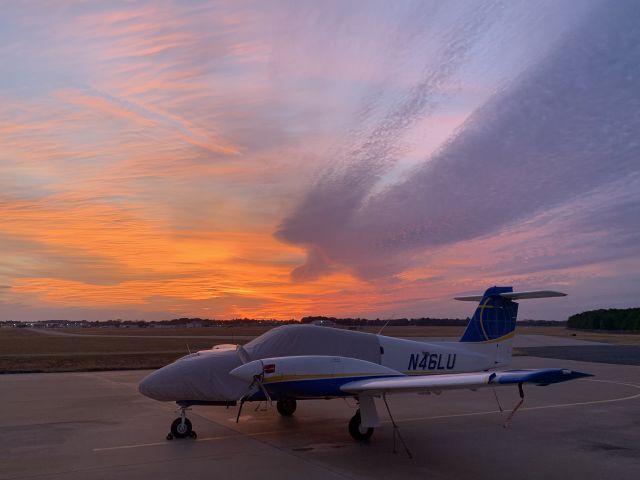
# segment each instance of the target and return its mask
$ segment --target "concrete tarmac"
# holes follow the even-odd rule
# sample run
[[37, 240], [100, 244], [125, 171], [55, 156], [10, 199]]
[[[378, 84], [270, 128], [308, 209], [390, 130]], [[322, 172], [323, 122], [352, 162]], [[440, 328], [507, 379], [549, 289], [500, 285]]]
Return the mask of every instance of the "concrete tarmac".
[[[517, 334], [513, 339], [513, 347], [517, 348], [546, 347], [584, 346], [598, 346], [609, 345], [605, 343], [581, 340], [569, 337], [563, 337], [548, 335], [524, 334]], [[460, 337], [403, 337], [408, 340], [414, 340], [426, 342], [449, 341], [458, 342]]]
[[[273, 407], [264, 412], [247, 403], [239, 424], [235, 423], [236, 408], [196, 407], [188, 413], [200, 438], [196, 440], [164, 440], [172, 420], [176, 417], [174, 405], [146, 399], [137, 392], [137, 384], [146, 371], [6, 375], [0, 376], [0, 479], [44, 478], [59, 479], [197, 479], [201, 478], [322, 479], [340, 478], [501, 479], [601, 479], [640, 479], [640, 367], [529, 357], [515, 357], [513, 368], [565, 367], [592, 373], [597, 376], [547, 387], [525, 386], [526, 401], [506, 429], [501, 426], [509, 412], [499, 412], [492, 390], [446, 392], [441, 395], [397, 395], [388, 400], [403, 437], [414, 458], [409, 458], [398, 441], [393, 453], [393, 430], [382, 404], [378, 405], [383, 422], [366, 445], [353, 442], [348, 434], [347, 423], [356, 408], [353, 401], [340, 400], [299, 402], [296, 414], [290, 418], [280, 417]], [[504, 409], [511, 409], [518, 400], [517, 387], [496, 389]]]
[[521, 348], [527, 355], [551, 358], [595, 362], [614, 364], [640, 366], [640, 345], [600, 345], [598, 346], [581, 346], [545, 347]]

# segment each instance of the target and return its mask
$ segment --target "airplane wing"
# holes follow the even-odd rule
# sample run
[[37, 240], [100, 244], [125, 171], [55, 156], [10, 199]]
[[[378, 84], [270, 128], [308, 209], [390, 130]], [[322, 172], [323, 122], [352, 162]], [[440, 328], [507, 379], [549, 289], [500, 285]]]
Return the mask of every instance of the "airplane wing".
[[455, 389], [474, 389], [482, 387], [527, 383], [535, 384], [540, 386], [567, 381], [593, 375], [565, 369], [535, 369], [533, 370], [512, 370], [506, 371], [435, 375], [390, 377], [360, 380], [344, 384], [339, 388], [346, 393], [373, 395], [399, 393], [411, 393], [448, 390]]

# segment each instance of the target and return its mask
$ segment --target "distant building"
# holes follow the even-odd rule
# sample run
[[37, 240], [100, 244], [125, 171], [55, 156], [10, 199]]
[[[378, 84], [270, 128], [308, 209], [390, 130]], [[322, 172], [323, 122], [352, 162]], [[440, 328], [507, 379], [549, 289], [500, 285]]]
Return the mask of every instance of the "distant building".
[[309, 324], [313, 325], [326, 327], [339, 328], [345, 328], [341, 325], [340, 325], [333, 321], [326, 319], [316, 319], [318, 320], [314, 320]]

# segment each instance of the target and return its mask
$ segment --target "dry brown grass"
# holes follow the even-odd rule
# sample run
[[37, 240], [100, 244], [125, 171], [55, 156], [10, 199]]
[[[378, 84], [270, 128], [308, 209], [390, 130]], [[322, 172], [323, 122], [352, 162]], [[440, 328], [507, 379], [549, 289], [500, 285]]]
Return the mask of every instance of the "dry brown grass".
[[123, 336], [127, 334], [121, 332], [122, 336], [111, 336], [93, 335], [93, 332], [86, 332], [86, 335], [71, 335], [43, 333], [37, 330], [1, 328], [0, 333], [0, 355], [25, 354], [58, 354], [87, 353], [145, 352], [162, 351], [179, 351], [187, 353], [188, 349], [193, 350], [211, 348], [212, 345], [226, 342], [205, 338], [162, 338], [139, 336]]
[[[35, 330], [11, 328], [1, 328], [0, 333], [0, 373], [38, 371], [46, 372], [65, 371], [158, 368], [192, 351], [207, 349], [218, 343], [232, 343], [228, 341], [194, 337], [182, 338], [159, 338], [140, 335], [136, 336], [116, 336], [94, 335], [93, 329], [82, 335], [50, 334]], [[234, 343], [245, 343], [246, 339], [236, 339]], [[123, 335], [128, 332], [119, 332]]]
[[73, 355], [13, 357], [0, 356], [0, 373], [64, 372], [75, 371], [127, 370], [156, 369], [172, 362], [183, 355], [183, 353], [153, 353], [104, 355]]
[[210, 336], [248, 336], [255, 337], [274, 327], [270, 326], [223, 326], [221, 327], [183, 328], [69, 328], [53, 329], [56, 331], [74, 334], [107, 336], [110, 335], [127, 336], [156, 337], [185, 336], [189, 337]]

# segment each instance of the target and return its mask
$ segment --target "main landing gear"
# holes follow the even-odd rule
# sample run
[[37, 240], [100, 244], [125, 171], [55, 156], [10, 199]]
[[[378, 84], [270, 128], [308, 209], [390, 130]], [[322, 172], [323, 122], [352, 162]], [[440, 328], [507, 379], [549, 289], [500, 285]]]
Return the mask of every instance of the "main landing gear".
[[[361, 397], [359, 400], [360, 407], [350, 420], [348, 430], [354, 440], [361, 442], [367, 441], [372, 435], [374, 431], [374, 426], [380, 425], [377, 415], [374, 401], [372, 397]], [[396, 454], [396, 438], [399, 439], [406, 452], [408, 457], [412, 459], [412, 455], [400, 433], [399, 428], [395, 421], [388, 404], [385, 395], [381, 395], [393, 426], [393, 453]], [[362, 415], [361, 411], [364, 412], [365, 424], [370, 426], [366, 427], [362, 425]]]
[[292, 416], [296, 410], [297, 406], [296, 400], [292, 398], [282, 398], [277, 401], [277, 410], [280, 415], [287, 417]]
[[170, 429], [170, 433], [167, 434], [167, 440], [171, 440], [175, 438], [179, 439], [186, 438], [197, 438], [197, 435], [195, 431], [193, 431], [191, 422], [186, 416], [187, 407], [180, 405], [180, 417], [176, 418], [172, 423]]
[[348, 430], [351, 435], [353, 439], [357, 440], [362, 442], [367, 440], [373, 435], [374, 431], [373, 427], [366, 428], [361, 426], [361, 416], [359, 408], [349, 422]]

